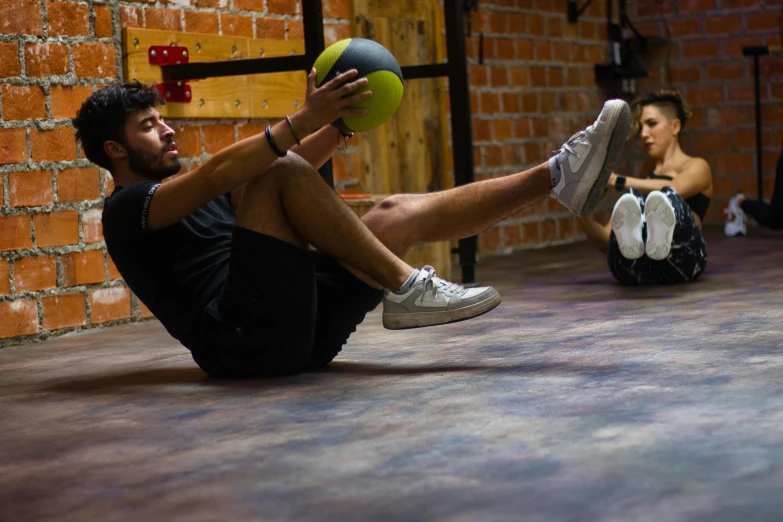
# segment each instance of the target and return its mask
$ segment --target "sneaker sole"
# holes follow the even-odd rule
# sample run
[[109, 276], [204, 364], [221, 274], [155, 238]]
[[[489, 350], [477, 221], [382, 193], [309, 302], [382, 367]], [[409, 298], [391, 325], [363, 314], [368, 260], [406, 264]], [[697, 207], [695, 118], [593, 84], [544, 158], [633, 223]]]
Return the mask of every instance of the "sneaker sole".
[[645, 246], [642, 239], [641, 228], [642, 213], [635, 196], [627, 194], [619, 199], [612, 214], [612, 229], [615, 234], [621, 254], [627, 259], [631, 260], [641, 258], [645, 250]]
[[662, 260], [667, 258], [671, 250], [671, 244], [676, 223], [676, 219], [673, 207], [665, 195], [655, 193], [648, 196], [645, 205], [645, 216], [647, 223], [647, 237], [646, 252], [648, 257], [654, 260]]
[[489, 312], [500, 304], [501, 300], [499, 293], [497, 293], [487, 299], [466, 307], [455, 310], [445, 311], [395, 314], [383, 313], [383, 326], [387, 329], [394, 330], [415, 328], [447, 324], [461, 321], [473, 318]]
[[612, 132], [601, 145], [606, 147], [607, 151], [603, 165], [596, 175], [584, 177], [580, 180], [578, 190], [591, 186], [581, 208], [576, 214], [582, 217], [591, 214], [598, 205], [614, 166], [620, 158], [630, 130], [630, 110], [627, 104], [623, 102], [616, 102], [611, 109], [609, 120], [616, 120]]

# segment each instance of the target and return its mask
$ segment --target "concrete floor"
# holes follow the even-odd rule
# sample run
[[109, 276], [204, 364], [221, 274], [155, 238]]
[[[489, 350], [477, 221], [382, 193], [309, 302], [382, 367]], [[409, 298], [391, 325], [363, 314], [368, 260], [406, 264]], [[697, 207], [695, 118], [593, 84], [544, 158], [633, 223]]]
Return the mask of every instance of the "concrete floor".
[[72, 334], [42, 343], [0, 350], [0, 521], [414, 520], [637, 521], [781, 521], [783, 510], [783, 236], [754, 230], [751, 237], [728, 240], [715, 231], [709, 235], [710, 259], [706, 274], [698, 283], [674, 287], [622, 288], [614, 283], [601, 256], [584, 243], [482, 260], [477, 272], [482, 282], [494, 284], [504, 296], [500, 307], [479, 319], [440, 327], [393, 332], [382, 329], [378, 310], [369, 316], [334, 364], [320, 372], [269, 380], [222, 382], [206, 377], [156, 321]]

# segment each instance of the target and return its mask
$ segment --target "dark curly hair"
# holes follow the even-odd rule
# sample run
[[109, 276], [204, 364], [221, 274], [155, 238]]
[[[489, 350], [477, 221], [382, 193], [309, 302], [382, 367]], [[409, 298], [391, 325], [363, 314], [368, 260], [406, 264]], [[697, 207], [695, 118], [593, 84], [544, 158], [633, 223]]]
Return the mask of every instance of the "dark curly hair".
[[657, 91], [644, 94], [639, 96], [631, 102], [631, 108], [633, 113], [632, 128], [633, 135], [638, 135], [641, 129], [639, 122], [644, 107], [648, 105], [653, 105], [659, 109], [665, 116], [671, 120], [676, 119], [680, 120], [681, 127], [684, 127], [691, 113], [687, 108], [680, 92], [677, 90], [662, 89]]
[[136, 80], [132, 82], [113, 84], [94, 93], [83, 103], [72, 123], [75, 129], [76, 141], [82, 143], [87, 159], [107, 170], [111, 170], [113, 164], [104, 150], [104, 143], [110, 139], [126, 145], [125, 125], [128, 115], [166, 103], [154, 85], [146, 85]]

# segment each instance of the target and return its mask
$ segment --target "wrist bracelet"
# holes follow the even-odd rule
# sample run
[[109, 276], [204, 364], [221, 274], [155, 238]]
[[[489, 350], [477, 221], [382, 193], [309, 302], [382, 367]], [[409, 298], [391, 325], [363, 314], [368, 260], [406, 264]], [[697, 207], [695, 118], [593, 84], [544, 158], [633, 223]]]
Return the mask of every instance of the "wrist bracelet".
[[[352, 137], [354, 136], [354, 132], [346, 132], [340, 129], [338, 129], [339, 134], [343, 137], [344, 148], [348, 147], [347, 143], [347, 139]], [[338, 135], [337, 146], [337, 148], [340, 149], [340, 140]]]
[[615, 183], [615, 189], [619, 191], [623, 191], [625, 189], [626, 181], [626, 176], [621, 175], [617, 175]]
[[289, 126], [294, 137], [295, 141], [297, 145], [301, 145], [300, 139], [299, 138], [296, 132], [293, 124], [289, 116], [287, 114], [285, 118]]
[[271, 126], [267, 126], [265, 130], [265, 134], [270, 147], [275, 154], [279, 157], [285, 157], [287, 153], [280, 150], [275, 141], [272, 135], [271, 130]]

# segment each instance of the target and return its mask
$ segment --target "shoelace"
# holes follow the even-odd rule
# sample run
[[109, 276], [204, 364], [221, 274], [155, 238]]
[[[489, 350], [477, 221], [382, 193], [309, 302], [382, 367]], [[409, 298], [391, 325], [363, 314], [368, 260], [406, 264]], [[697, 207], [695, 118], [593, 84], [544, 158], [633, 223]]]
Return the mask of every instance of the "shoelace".
[[585, 141], [588, 131], [592, 130], [592, 125], [587, 127], [587, 128], [576, 133], [564, 143], [560, 149], [556, 151], [553, 151], [553, 154], [558, 154], [564, 150], [574, 155], [578, 158], [582, 159], [573, 147]]
[[437, 277], [434, 268], [428, 265], [421, 269], [428, 271], [427, 277], [425, 278], [424, 285], [425, 293], [429, 287], [431, 288], [433, 296], [436, 296], [438, 291], [446, 293], [453, 293], [461, 295], [465, 292], [464, 287], [455, 283], [451, 283], [442, 279]]

